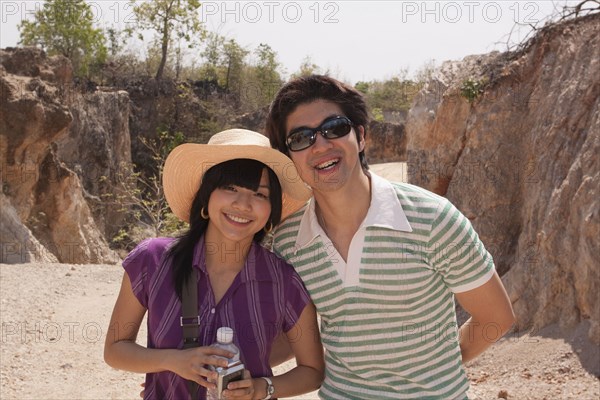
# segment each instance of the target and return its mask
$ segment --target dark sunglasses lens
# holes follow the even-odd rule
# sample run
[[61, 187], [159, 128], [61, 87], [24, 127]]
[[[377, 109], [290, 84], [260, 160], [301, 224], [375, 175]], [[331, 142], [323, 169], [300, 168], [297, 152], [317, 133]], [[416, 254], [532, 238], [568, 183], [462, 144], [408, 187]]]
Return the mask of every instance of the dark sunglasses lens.
[[313, 132], [308, 129], [297, 131], [288, 136], [286, 141], [289, 149], [293, 151], [297, 151], [302, 150], [308, 147], [312, 144], [311, 141], [311, 137], [313, 136]]
[[324, 123], [321, 128], [323, 135], [329, 139], [333, 139], [342, 137], [346, 135], [350, 132], [351, 128], [351, 124], [347, 120], [343, 119], [338, 119], [330, 121]]

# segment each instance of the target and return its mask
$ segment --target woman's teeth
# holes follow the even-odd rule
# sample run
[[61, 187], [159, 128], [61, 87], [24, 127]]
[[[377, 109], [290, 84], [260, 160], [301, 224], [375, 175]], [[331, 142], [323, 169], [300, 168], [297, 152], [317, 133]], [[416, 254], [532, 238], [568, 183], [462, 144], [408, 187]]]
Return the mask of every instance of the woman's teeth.
[[243, 218], [229, 214], [226, 214], [227, 217], [235, 222], [240, 223], [247, 223], [251, 221], [248, 219]]

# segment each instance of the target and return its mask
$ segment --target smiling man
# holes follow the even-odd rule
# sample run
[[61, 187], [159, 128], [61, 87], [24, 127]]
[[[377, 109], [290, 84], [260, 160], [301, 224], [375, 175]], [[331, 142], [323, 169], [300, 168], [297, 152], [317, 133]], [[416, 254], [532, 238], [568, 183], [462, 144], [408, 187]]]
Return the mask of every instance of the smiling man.
[[[291, 157], [301, 177], [313, 190], [313, 197], [306, 206], [285, 220], [275, 233], [274, 250], [293, 265], [302, 278], [321, 317], [321, 333], [326, 352], [326, 378], [318, 395], [324, 399], [465, 399], [469, 384], [462, 364], [477, 356], [509, 330], [515, 320], [512, 308], [492, 260], [468, 220], [446, 199], [413, 185], [389, 182], [369, 171], [364, 152], [368, 113], [362, 95], [353, 88], [327, 76], [312, 75], [291, 81], [280, 90], [271, 106], [266, 127], [272, 146]], [[472, 317], [462, 326], [456, 326], [455, 298]], [[495, 334], [489, 337], [492, 326]]]

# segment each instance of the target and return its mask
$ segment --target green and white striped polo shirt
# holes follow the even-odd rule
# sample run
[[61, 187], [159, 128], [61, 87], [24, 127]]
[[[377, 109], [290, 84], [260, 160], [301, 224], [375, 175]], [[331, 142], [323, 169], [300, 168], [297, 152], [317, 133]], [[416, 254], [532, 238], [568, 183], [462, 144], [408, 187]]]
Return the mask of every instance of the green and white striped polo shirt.
[[[371, 173], [372, 197], [364, 228], [364, 240], [353, 241], [353, 245], [362, 242], [359, 261], [346, 266], [358, 270], [356, 282], [344, 285], [334, 262], [337, 258], [323, 231], [313, 232], [310, 227], [315, 218], [313, 205], [309, 204], [285, 220], [274, 235], [274, 250], [295, 267], [308, 289], [321, 317], [321, 333], [326, 352], [326, 377], [319, 394], [323, 399], [465, 399], [469, 384], [461, 361], [453, 294], [476, 288], [488, 281], [494, 273], [493, 261], [467, 219], [446, 199], [411, 184], [393, 184]], [[401, 222], [403, 217], [407, 223], [405, 227]]]

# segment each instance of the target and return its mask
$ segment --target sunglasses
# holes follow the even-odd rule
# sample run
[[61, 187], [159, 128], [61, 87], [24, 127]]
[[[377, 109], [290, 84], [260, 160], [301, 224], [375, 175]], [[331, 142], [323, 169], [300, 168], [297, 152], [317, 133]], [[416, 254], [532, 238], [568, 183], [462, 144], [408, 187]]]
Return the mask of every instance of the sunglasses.
[[354, 125], [346, 116], [336, 116], [326, 119], [320, 126], [313, 128], [301, 127], [291, 131], [286, 140], [287, 148], [291, 151], [300, 151], [308, 148], [316, 142], [317, 134], [318, 132], [325, 138], [330, 140], [340, 138], [346, 136]]

